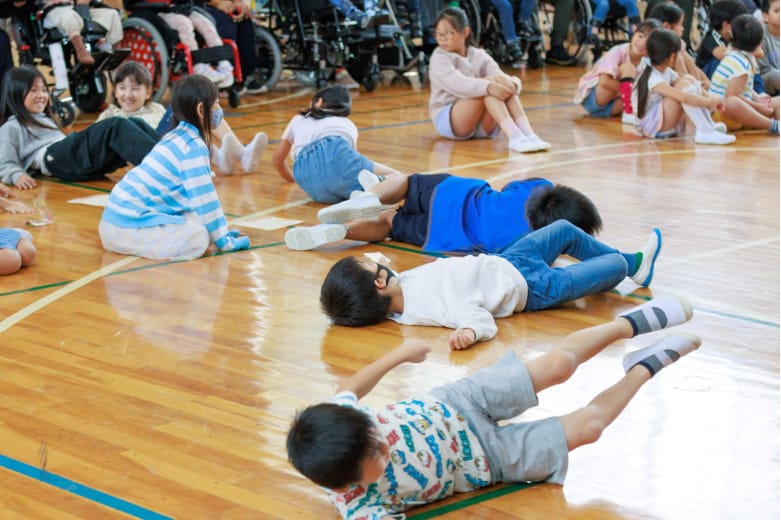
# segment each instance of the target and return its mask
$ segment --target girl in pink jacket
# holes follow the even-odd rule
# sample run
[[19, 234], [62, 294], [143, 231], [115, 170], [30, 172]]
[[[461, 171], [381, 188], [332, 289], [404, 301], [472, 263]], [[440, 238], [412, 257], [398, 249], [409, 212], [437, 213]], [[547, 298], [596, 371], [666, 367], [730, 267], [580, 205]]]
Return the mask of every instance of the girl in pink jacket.
[[502, 72], [498, 64], [482, 49], [476, 48], [464, 10], [449, 6], [440, 12], [435, 22], [435, 35], [438, 45], [432, 54], [430, 64], [431, 94], [429, 104], [430, 116], [439, 134], [450, 139], [463, 140], [475, 137], [494, 137], [500, 128], [508, 136], [508, 147], [515, 152], [528, 152], [548, 149], [550, 144], [541, 140], [533, 131], [520, 101], [521, 81]]

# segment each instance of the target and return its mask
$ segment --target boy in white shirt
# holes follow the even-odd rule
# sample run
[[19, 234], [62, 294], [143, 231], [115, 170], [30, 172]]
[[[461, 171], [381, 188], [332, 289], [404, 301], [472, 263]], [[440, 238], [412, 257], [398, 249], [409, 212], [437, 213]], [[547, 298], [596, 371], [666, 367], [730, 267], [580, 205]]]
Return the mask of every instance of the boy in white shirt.
[[[648, 286], [652, 280], [655, 261], [661, 248], [661, 232], [655, 228], [639, 253], [625, 253], [609, 247], [565, 220], [560, 220], [526, 235], [498, 254], [446, 258], [397, 274], [384, 265], [349, 257], [341, 259], [331, 268], [321, 288], [321, 306], [335, 324], [351, 326], [371, 325], [389, 318], [401, 324], [439, 326], [456, 329], [448, 338], [451, 349], [464, 349], [477, 342], [493, 338], [497, 331], [494, 317], [507, 317], [517, 312], [546, 309], [612, 288], [629, 275], [638, 285]], [[562, 268], [550, 267], [560, 254], [566, 254], [580, 261]]]

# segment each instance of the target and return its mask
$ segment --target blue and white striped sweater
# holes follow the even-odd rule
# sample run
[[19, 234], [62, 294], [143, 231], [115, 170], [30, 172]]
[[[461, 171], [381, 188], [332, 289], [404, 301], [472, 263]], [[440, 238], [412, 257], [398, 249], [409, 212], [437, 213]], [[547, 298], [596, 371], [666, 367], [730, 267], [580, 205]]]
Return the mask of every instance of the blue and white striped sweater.
[[187, 122], [181, 122], [176, 128], [166, 134], [139, 165], [130, 170], [112, 190], [102, 218], [113, 225], [126, 228], [141, 228], [167, 224], [180, 224], [185, 222], [184, 213], [195, 212], [208, 231], [211, 240], [221, 251], [234, 249], [234, 238], [228, 235], [228, 226], [212, 181], [208, 149], [195, 127]]

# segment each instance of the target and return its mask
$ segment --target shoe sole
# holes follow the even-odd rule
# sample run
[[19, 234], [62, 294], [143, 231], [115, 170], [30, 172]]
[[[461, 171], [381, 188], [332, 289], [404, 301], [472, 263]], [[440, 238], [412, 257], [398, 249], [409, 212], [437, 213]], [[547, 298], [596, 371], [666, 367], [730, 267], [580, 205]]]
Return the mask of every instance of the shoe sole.
[[311, 228], [305, 228], [294, 228], [290, 229], [286, 232], [284, 237], [287, 247], [293, 250], [306, 251], [314, 249], [322, 245], [342, 240], [345, 236], [344, 229], [337, 227], [329, 227], [324, 229], [315, 227]]
[[[382, 206], [374, 204], [370, 206], [360, 207], [339, 207], [340, 203], [336, 205], [321, 209], [317, 215], [318, 219], [323, 223], [330, 224], [337, 224], [354, 221], [360, 219], [368, 219], [376, 217], [382, 212]], [[358, 199], [350, 199], [353, 200], [360, 200]]]
[[[706, 138], [695, 138], [695, 143], [699, 144], [716, 145], [724, 145], [731, 144], [735, 142], [734, 136], [730, 136], [734, 138], [730, 140], [724, 140], [725, 134], [717, 133], [716, 139]], [[719, 139], [717, 136], [722, 136]]]
[[640, 286], [645, 287], [649, 286], [653, 278], [655, 266], [655, 263], [662, 248], [662, 236], [660, 230], [654, 227], [653, 232], [656, 236], [658, 241], [658, 246], [651, 260], [649, 272], [642, 282], [641, 284], [635, 280]]

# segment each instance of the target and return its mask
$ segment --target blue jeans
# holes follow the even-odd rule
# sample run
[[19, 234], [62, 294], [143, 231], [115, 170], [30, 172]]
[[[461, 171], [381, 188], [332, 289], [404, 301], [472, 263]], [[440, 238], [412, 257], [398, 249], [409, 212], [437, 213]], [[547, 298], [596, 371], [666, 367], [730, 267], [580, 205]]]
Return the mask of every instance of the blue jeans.
[[[635, 264], [635, 256], [609, 247], [566, 220], [560, 220], [526, 235], [497, 255], [512, 263], [524, 277], [528, 286], [528, 295], [525, 310], [531, 311], [549, 308], [592, 294], [613, 288], [626, 277], [630, 269], [634, 272]], [[562, 268], [552, 268], [551, 265], [560, 254], [567, 254], [581, 261]]]
[[348, 199], [352, 191], [363, 190], [358, 180], [358, 176], [361, 170], [374, 171], [374, 163], [356, 151], [346, 139], [338, 136], [327, 136], [316, 140], [304, 146], [295, 158], [293, 166], [294, 179], [299, 185], [315, 202], [333, 204]]
[[[518, 40], [515, 24], [513, 10], [513, 6], [509, 0], [490, 0], [497, 12], [502, 30], [507, 43], [514, 42]], [[518, 21], [529, 21], [534, 7], [536, 6], [535, 0], [523, 0], [520, 5]]]
[[356, 7], [350, 0], [329, 0], [330, 4], [342, 13], [346, 17], [354, 21], [359, 21], [364, 14], [365, 11], [369, 11], [376, 10], [377, 0], [366, 0], [364, 3], [364, 11], [362, 11]]
[[[595, 5], [592, 16], [592, 21], [597, 21], [601, 24], [606, 20], [610, 7], [610, 0], [592, 0]], [[636, 0], [616, 0], [616, 3], [623, 7], [626, 11], [627, 17], [631, 19], [639, 19], [639, 11]]]

